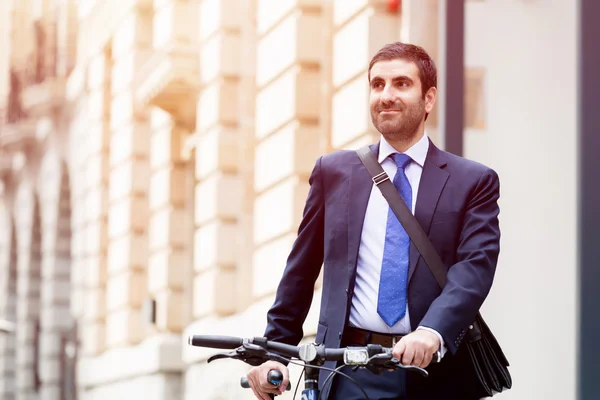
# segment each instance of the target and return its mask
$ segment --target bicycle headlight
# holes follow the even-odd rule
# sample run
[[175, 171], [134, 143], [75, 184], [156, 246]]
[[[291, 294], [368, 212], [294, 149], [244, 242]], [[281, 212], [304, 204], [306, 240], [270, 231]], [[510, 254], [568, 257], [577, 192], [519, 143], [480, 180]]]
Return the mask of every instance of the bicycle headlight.
[[366, 348], [356, 348], [348, 347], [344, 352], [344, 363], [347, 365], [366, 365], [369, 359], [369, 355]]

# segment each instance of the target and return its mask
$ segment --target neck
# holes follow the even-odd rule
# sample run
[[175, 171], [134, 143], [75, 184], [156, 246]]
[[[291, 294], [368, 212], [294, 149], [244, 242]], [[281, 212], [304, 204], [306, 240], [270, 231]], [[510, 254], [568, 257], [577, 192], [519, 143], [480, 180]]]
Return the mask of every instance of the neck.
[[386, 138], [389, 144], [400, 153], [404, 153], [422, 139], [424, 135], [424, 130], [422, 126], [421, 126], [414, 135], [409, 138]]

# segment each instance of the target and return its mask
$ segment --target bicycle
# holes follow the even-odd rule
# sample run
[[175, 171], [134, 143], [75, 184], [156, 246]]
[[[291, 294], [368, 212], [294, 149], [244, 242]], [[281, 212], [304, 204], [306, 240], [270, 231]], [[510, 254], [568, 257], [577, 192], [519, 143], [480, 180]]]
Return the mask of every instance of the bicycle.
[[[328, 348], [321, 344], [310, 343], [296, 346], [270, 341], [263, 337], [243, 338], [228, 336], [200, 335], [189, 335], [188, 344], [193, 346], [223, 349], [235, 349], [235, 351], [217, 354], [210, 357], [207, 362], [226, 358], [240, 360], [252, 366], [257, 366], [268, 360], [272, 360], [299, 365], [303, 367], [305, 389], [301, 392], [302, 400], [321, 400], [321, 392], [319, 388], [319, 368], [331, 371], [323, 384], [323, 388], [332, 382], [334, 375], [338, 374], [352, 381], [362, 391], [366, 400], [370, 399], [361, 386], [351, 377], [341, 372], [341, 368], [345, 366], [354, 366], [354, 368], [368, 368], [371, 372], [379, 374], [391, 369], [400, 368], [420, 373], [427, 378], [428, 373], [424, 368], [402, 364], [392, 353], [392, 349], [373, 344], [369, 344], [365, 346], [352, 346], [341, 348]], [[277, 386], [281, 385], [282, 377], [278, 370], [270, 370], [268, 378], [269, 382]], [[326, 368], [322, 366], [325, 361], [341, 361], [342, 365], [335, 369]], [[245, 388], [249, 387], [246, 377], [242, 377], [239, 384]], [[431, 363], [439, 362], [441, 357], [438, 350]], [[299, 386], [301, 375], [296, 386], [295, 397]], [[274, 399], [275, 395], [271, 394], [270, 398]], [[302, 362], [296, 362], [292, 359], [297, 359]], [[290, 390], [290, 385], [285, 389]]]

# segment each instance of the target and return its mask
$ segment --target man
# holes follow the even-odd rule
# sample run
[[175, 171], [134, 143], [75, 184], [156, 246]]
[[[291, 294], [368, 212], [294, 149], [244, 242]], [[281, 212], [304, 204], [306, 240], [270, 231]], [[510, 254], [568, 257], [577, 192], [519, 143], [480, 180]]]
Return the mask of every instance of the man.
[[[293, 246], [273, 305], [268, 314], [268, 324], [265, 335], [268, 339], [296, 345], [303, 336], [302, 325], [311, 304], [314, 282], [324, 264], [322, 299], [316, 341], [330, 347], [375, 343], [394, 348], [394, 355], [404, 363], [428, 368], [430, 376], [425, 378], [403, 370], [390, 371], [378, 376], [363, 368], [354, 372], [348, 367], [342, 370], [358, 381], [372, 399], [475, 399], [466, 383], [464, 363], [469, 362], [464, 352], [456, 352], [491, 287], [498, 257], [500, 235], [498, 219], [499, 178], [493, 169], [437, 149], [425, 134], [424, 123], [436, 100], [436, 68], [428, 54], [421, 47], [400, 43], [385, 45], [374, 57], [369, 67], [371, 121], [381, 134], [380, 142], [370, 147], [432, 242], [448, 269], [446, 286], [442, 292], [435, 279], [354, 151], [338, 151], [318, 159], [309, 181], [311, 185], [297, 239]], [[269, 393], [280, 393], [288, 383], [288, 368], [276, 362], [268, 362], [249, 371], [248, 378], [257, 398], [267, 400]], [[349, 380], [337, 377], [329, 394], [331, 399], [350, 400], [363, 398], [362, 392]], [[284, 384], [279, 390], [266, 381], [267, 371], [274, 368], [284, 373]], [[439, 350], [444, 356], [439, 364], [430, 364], [434, 353]], [[321, 372], [321, 384], [328, 372]]]

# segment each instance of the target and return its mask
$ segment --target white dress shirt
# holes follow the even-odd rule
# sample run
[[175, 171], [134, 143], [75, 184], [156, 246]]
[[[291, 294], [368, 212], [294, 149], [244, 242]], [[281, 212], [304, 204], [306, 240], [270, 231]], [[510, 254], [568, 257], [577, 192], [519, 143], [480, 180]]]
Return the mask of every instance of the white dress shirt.
[[[405, 334], [411, 331], [410, 317], [407, 304], [405, 316], [393, 326], [389, 327], [378, 314], [377, 309], [380, 276], [384, 250], [387, 220], [389, 205], [377, 186], [373, 185], [371, 191], [365, 215], [358, 255], [355, 287], [350, 312], [350, 322], [352, 326], [380, 333], [395, 334]], [[429, 146], [428, 138], [425, 133], [419, 141], [405, 152], [412, 160], [405, 168], [405, 173], [410, 183], [412, 190], [412, 200], [411, 211], [414, 213], [423, 166], [425, 161]], [[398, 168], [390, 155], [398, 152], [381, 136], [378, 160], [392, 182]], [[440, 339], [442, 356], [445, 352], [444, 342], [440, 334], [435, 330], [425, 327], [421, 327], [417, 329], [427, 329], [436, 334]]]

